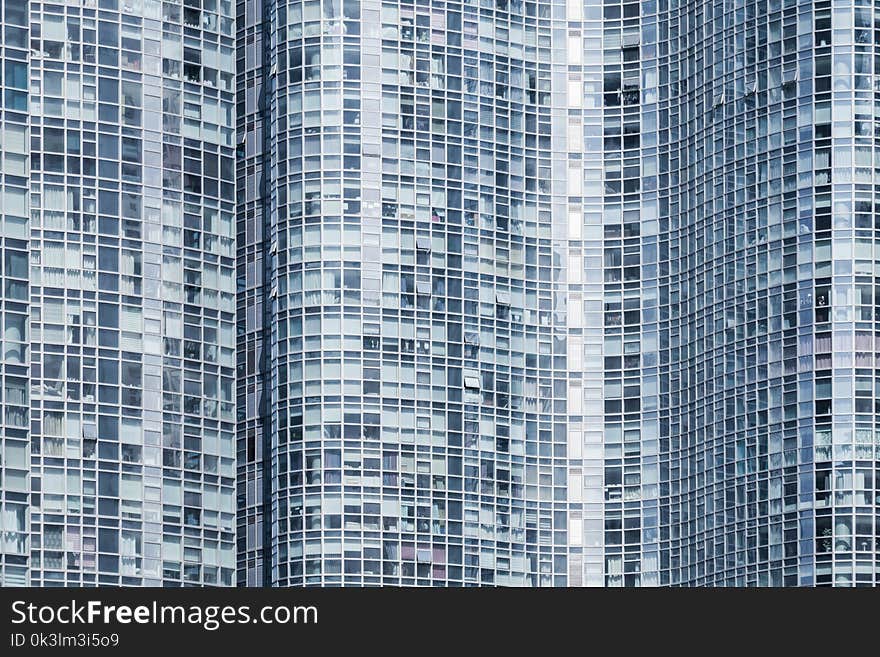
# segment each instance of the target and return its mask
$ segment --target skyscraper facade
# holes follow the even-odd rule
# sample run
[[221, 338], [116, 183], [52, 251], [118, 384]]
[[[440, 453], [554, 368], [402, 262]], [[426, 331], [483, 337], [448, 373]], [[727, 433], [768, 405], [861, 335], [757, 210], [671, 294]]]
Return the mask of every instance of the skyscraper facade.
[[234, 370], [235, 362], [234, 15], [231, 0], [189, 3], [148, 0], [71, 0], [55, 3], [2, 0], [3, 41], [2, 370], [3, 376], [2, 583], [34, 586], [233, 584], [235, 572], [235, 525]]
[[876, 74], [880, 8], [867, 0], [534, 0], [67, 0], [64, 4], [2, 0], [2, 194], [0, 580], [5, 584], [621, 586], [872, 585], [880, 572], [880, 348], [875, 196]]
[[[659, 487], [659, 541], [644, 513], [641, 542], [659, 546], [659, 584], [746, 585], [873, 584], [878, 572], [880, 441], [877, 431], [875, 249], [874, 79], [875, 7], [867, 2], [709, 2], [657, 8], [656, 25], [646, 15], [653, 6], [642, 2], [639, 27], [627, 41], [626, 4], [623, 10], [621, 103], [622, 108], [624, 359], [627, 351], [627, 178], [628, 157], [640, 154], [627, 148], [628, 114], [633, 111], [633, 131], [641, 131], [641, 181], [629, 180], [630, 190], [640, 189], [640, 210], [656, 205], [659, 232], [656, 253], [642, 242], [640, 286], [656, 285], [657, 314], [632, 329], [632, 340], [656, 350]], [[628, 372], [623, 372], [624, 441], [623, 578], [635, 580], [646, 564], [628, 558], [626, 480]], [[627, 99], [627, 61], [638, 61], [639, 95], [637, 103]], [[650, 375], [643, 360], [641, 414], [646, 419], [645, 382]], [[606, 135], [612, 81], [606, 76]], [[646, 161], [657, 168], [645, 176]]]
[[239, 581], [253, 584], [564, 584], [568, 581], [569, 515], [579, 522], [580, 510], [568, 499], [566, 447], [566, 324], [560, 286], [565, 254], [558, 240], [565, 185], [550, 172], [566, 164], [552, 153], [552, 75], [564, 71], [563, 58], [551, 55], [551, 4], [517, 3], [481, 10], [476, 4], [319, 0], [261, 5], [245, 3], [238, 59], [247, 68], [239, 101], [244, 106], [239, 183], [239, 274], [248, 317], [239, 317], [239, 363], [248, 378], [239, 382], [240, 478]]
[[240, 581], [269, 584], [778, 585], [875, 583], [877, 570], [878, 484], [874, 369], [873, 6], [867, 3], [793, 2], [394, 2], [329, 0], [263, 4], [246, 55], [260, 87], [250, 104], [261, 133], [252, 147], [261, 182], [245, 181], [256, 200], [243, 228], [260, 237], [252, 279], [259, 292], [247, 365], [257, 385], [247, 390], [248, 434], [238, 433], [249, 502], [239, 509], [249, 551], [240, 554]]
[[[875, 252], [874, 78], [875, 6], [866, 2], [629, 2], [603, 4], [601, 41], [586, 49], [588, 61], [602, 66], [602, 247], [604, 254], [604, 578], [607, 585], [868, 585], [877, 583], [880, 528], [877, 414]], [[577, 26], [568, 22], [569, 47], [579, 51]], [[580, 82], [579, 73], [569, 71], [569, 82]]]

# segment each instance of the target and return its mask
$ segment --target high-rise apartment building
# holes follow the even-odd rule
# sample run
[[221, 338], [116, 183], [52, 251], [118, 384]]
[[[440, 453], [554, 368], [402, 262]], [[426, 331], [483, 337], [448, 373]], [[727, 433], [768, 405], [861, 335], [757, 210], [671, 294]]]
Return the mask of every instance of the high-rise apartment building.
[[2, 0], [2, 401], [2, 582], [27, 584], [449, 585], [596, 586], [878, 584], [880, 531], [880, 277], [880, 183], [875, 188], [880, 7], [866, 0], [602, 0], [67, 0], [63, 4]]
[[874, 583], [877, 571], [878, 485], [875, 396], [874, 6], [867, 2], [587, 2], [308, 0], [244, 5], [245, 98], [247, 174], [239, 170], [247, 279], [249, 315], [239, 357], [251, 378], [238, 384], [247, 430], [239, 432], [239, 472], [248, 504], [239, 506], [239, 582], [272, 584], [780, 585]]
[[[479, 4], [382, 2], [378, 0], [311, 0], [239, 5], [239, 137], [246, 158], [239, 161], [239, 276], [247, 290], [239, 306], [239, 383], [240, 583], [281, 585], [382, 584], [552, 585], [580, 582], [583, 556], [569, 536], [583, 521], [583, 506], [567, 481], [585, 474], [569, 457], [568, 389], [587, 380], [601, 388], [601, 362], [590, 363], [594, 376], [571, 370], [567, 350], [565, 242], [568, 220], [565, 143], [553, 135], [566, 127], [565, 99], [552, 83], [569, 75], [551, 3]], [[601, 326], [590, 337], [601, 351]], [[589, 510], [601, 523], [601, 504]]]
[[149, 0], [64, 0], [54, 3], [2, 0], [3, 59], [2, 170], [2, 378], [2, 583], [39, 586], [230, 584], [234, 582], [235, 453], [234, 449], [235, 285], [234, 4], [229, 0], [190, 3]]

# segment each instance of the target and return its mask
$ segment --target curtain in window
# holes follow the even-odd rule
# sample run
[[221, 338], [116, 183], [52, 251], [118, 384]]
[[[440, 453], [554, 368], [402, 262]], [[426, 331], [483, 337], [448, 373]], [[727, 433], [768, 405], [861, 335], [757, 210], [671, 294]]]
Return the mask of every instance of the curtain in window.
[[46, 412], [44, 416], [43, 426], [44, 434], [56, 436], [64, 436], [64, 417], [62, 413]]
[[342, 61], [341, 50], [340, 46], [325, 45], [323, 48], [323, 62], [324, 66], [341, 65]]
[[66, 226], [65, 215], [64, 211], [55, 211], [45, 210], [43, 213], [43, 228], [50, 230], [64, 230]]
[[142, 348], [141, 333], [122, 331], [120, 339], [120, 348], [126, 351], [139, 352]]
[[314, 0], [303, 3], [302, 9], [303, 21], [313, 21], [320, 20], [321, 14], [320, 2]]
[[330, 304], [340, 303], [340, 285], [341, 283], [339, 270], [324, 270], [322, 275], [323, 299], [323, 303]]
[[20, 381], [7, 379], [7, 382], [5, 388], [5, 398], [7, 404], [11, 404], [26, 405], [28, 402], [25, 383]]
[[6, 318], [5, 327], [5, 338], [7, 349], [4, 353], [4, 357], [8, 362], [17, 363], [22, 361], [17, 357], [19, 352], [19, 345], [9, 343], [21, 343], [25, 341], [24, 334], [25, 320], [23, 316], [8, 314]]
[[59, 457], [63, 456], [64, 439], [58, 438], [44, 437], [43, 442], [43, 453], [48, 456]]
[[202, 289], [202, 303], [205, 307], [210, 308], [216, 309], [218, 305], [218, 294], [217, 290], [213, 289]]
[[43, 284], [50, 287], [56, 287], [61, 288], [65, 287], [65, 270], [61, 268], [47, 268], [49, 267], [43, 269]]
[[162, 221], [164, 225], [173, 226], [181, 226], [181, 220], [182, 210], [180, 205], [174, 202], [164, 201], [162, 208]]
[[309, 305], [317, 305], [321, 303], [322, 295], [321, 291], [322, 285], [322, 271], [318, 269], [304, 271], [303, 282], [304, 280], [304, 302]]
[[18, 427], [27, 427], [28, 413], [27, 408], [15, 407], [10, 405], [6, 405], [5, 410], [5, 421], [7, 425]]
[[122, 294], [135, 296], [139, 294], [139, 287], [137, 277], [123, 275], [120, 279], [120, 290]]
[[64, 186], [48, 185], [44, 185], [43, 204], [43, 210], [60, 210], [62, 211], [66, 209], [66, 194]]
[[182, 294], [183, 286], [179, 283], [171, 282], [167, 280], [163, 282], [163, 293], [166, 301], [182, 301]]
[[393, 272], [383, 272], [383, 292], [390, 293], [395, 293], [400, 291], [400, 278], [398, 274]]
[[7, 503], [3, 509], [2, 516], [2, 525], [6, 533], [13, 532], [25, 532], [25, 507], [14, 505]]
[[855, 337], [855, 355], [857, 367], [871, 367], [874, 359], [873, 353], [874, 339], [872, 334], [865, 332], [856, 332]]
[[126, 499], [142, 499], [142, 490], [141, 481], [139, 477], [127, 475], [123, 475], [120, 487], [120, 497]]
[[65, 261], [65, 253], [64, 244], [60, 242], [44, 242], [43, 255], [43, 263], [44, 267], [64, 267]]
[[235, 312], [235, 294], [228, 292], [223, 292], [220, 296], [220, 311]]
[[73, 526], [68, 526], [65, 544], [65, 548], [68, 550], [77, 551], [81, 551], [81, 528]]
[[4, 151], [22, 154], [27, 154], [26, 137], [26, 128], [22, 126], [9, 125], [4, 127], [3, 135], [2, 135]]
[[120, 554], [125, 557], [129, 557], [138, 556], [138, 544], [137, 535], [132, 532], [123, 532], [121, 536], [120, 549]]
[[133, 275], [139, 273], [137, 272], [139, 261], [139, 254], [134, 251], [123, 249], [121, 252], [120, 269], [120, 273]]
[[141, 433], [141, 429], [142, 427], [140, 421], [129, 418], [123, 418], [120, 428], [120, 439], [123, 443], [136, 444], [142, 444]]
[[24, 189], [7, 186], [4, 189], [3, 208], [6, 215], [25, 216], [26, 200], [26, 193]]

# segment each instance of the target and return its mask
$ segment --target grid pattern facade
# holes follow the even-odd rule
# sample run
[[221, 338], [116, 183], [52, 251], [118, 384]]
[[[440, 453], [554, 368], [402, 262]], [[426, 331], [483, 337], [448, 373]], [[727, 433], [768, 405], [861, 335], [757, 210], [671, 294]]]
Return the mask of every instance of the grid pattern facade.
[[272, 153], [269, 233], [271, 328], [271, 478], [271, 584], [558, 585], [568, 582], [567, 366], [563, 243], [557, 240], [565, 191], [551, 171], [565, 163], [552, 152], [552, 75], [565, 72], [554, 53], [550, 3], [381, 2], [374, 0], [275, 2], [268, 11], [271, 43], [266, 64]]
[[269, 492], [271, 462], [268, 457], [271, 438], [270, 342], [271, 338], [271, 281], [272, 245], [270, 241], [272, 153], [267, 119], [270, 115], [271, 88], [269, 47], [272, 4], [257, 0], [246, 0], [237, 4], [236, 78], [237, 90], [237, 208], [236, 221], [237, 245], [237, 439], [237, 558], [238, 582], [243, 586], [267, 585], [272, 542], [268, 536], [271, 496]]
[[880, 330], [877, 171], [880, 3], [869, 0], [238, 0], [0, 0], [2, 106], [0, 110], [0, 583], [18, 585], [407, 585], [494, 586], [875, 585], [880, 569]]
[[3, 50], [2, 55], [3, 108], [0, 147], [3, 159], [2, 230], [3, 259], [0, 298], [2, 305], [2, 348], [0, 354], [2, 365], [2, 454], [0, 527], [3, 531], [0, 552], [2, 563], [0, 582], [17, 585], [27, 585], [30, 543], [28, 532], [29, 481], [29, 361], [29, 229], [28, 198], [29, 192], [28, 93], [29, 25], [27, 7], [16, 6], [4, 0], [2, 7]]
[[874, 7], [868, 3], [790, 2], [572, 2], [561, 3], [280, 3], [270, 8], [273, 166], [272, 253], [272, 527], [272, 583], [719, 585], [871, 584], [875, 582], [878, 516], [873, 361], [874, 339], [872, 148]]
[[3, 583], [34, 585], [193, 585], [234, 583], [234, 317], [234, 19], [231, 1], [163, 2], [156, 0], [73, 0], [54, 4], [3, 0], [3, 251]]
[[658, 174], [656, 184], [660, 235], [658, 285], [660, 488], [660, 585], [875, 585], [880, 526], [874, 393], [875, 343], [873, 152], [875, 104], [872, 76], [875, 10], [871, 3], [769, 1], [754, 3], [693, 3], [658, 7], [655, 32], [651, 4], [641, 4], [642, 35], [649, 33], [654, 60], [641, 59], [643, 80], [657, 83], [639, 91], [656, 99]]

